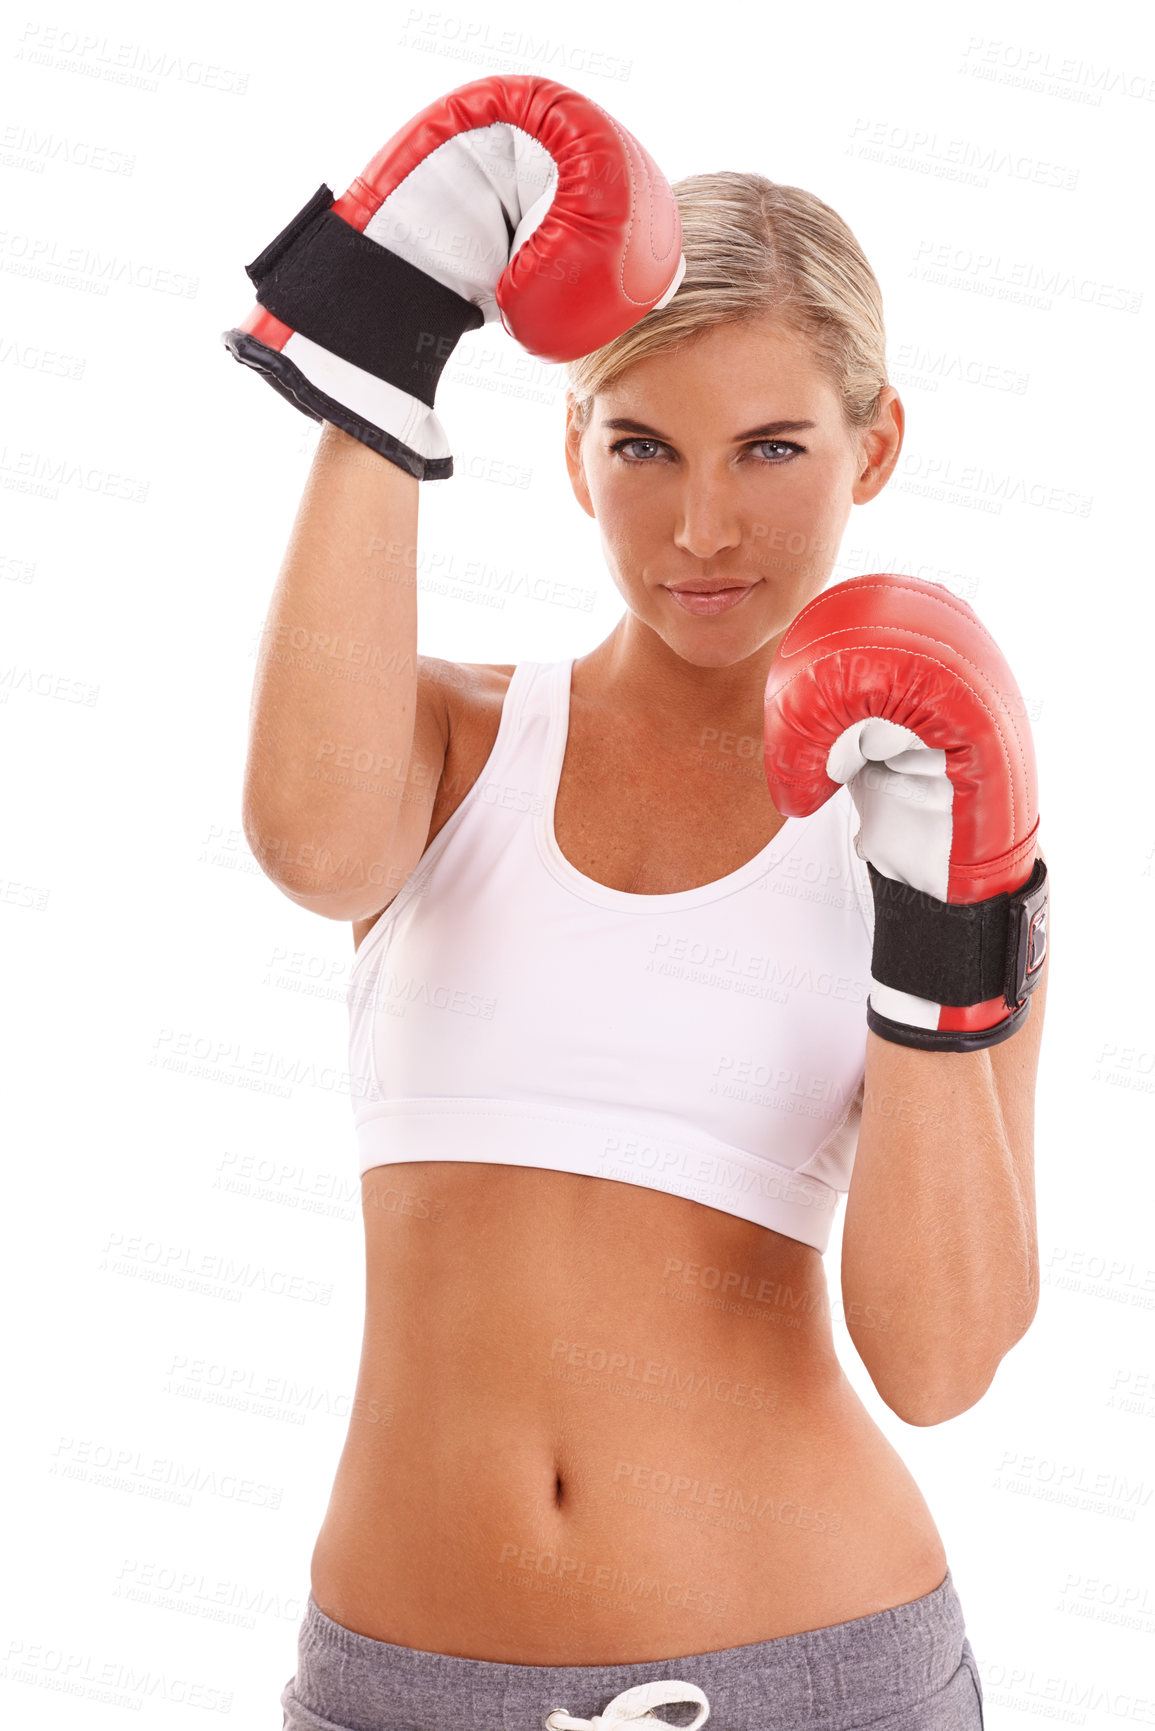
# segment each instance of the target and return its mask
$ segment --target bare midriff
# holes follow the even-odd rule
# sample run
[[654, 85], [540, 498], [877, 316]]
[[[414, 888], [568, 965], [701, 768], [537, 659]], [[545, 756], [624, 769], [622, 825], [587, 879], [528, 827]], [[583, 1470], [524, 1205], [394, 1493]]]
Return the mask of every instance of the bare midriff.
[[[747, 1220], [650, 1187], [529, 1167], [463, 1162], [408, 1162], [369, 1169], [361, 1180], [366, 1249], [366, 1317], [353, 1413], [310, 1569], [317, 1605], [337, 1623], [378, 1640], [465, 1658], [539, 1665], [635, 1663], [739, 1646], [859, 1618], [924, 1595], [942, 1583], [948, 1565], [940, 1535], [916, 1483], [844, 1375], [835, 1351], [823, 1258], [814, 1248]], [[616, 785], [594, 715], [585, 716], [576, 680], [554, 828], [566, 857], [589, 876], [629, 889], [639, 876], [636, 863], [598, 850], [593, 830], [575, 821], [590, 788]], [[434, 810], [431, 840], [477, 776], [492, 745], [509, 668], [484, 670], [497, 697], [455, 717], [444, 781], [451, 795]], [[710, 881], [750, 859], [782, 820], [735, 787], [731, 863], [687, 864], [642, 893]], [[608, 811], [603, 832], [622, 848], [629, 828]]]

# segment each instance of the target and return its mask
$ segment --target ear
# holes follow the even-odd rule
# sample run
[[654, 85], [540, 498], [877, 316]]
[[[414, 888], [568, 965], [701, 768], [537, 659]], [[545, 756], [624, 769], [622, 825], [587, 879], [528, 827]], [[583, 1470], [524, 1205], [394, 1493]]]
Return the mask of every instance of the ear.
[[882, 391], [878, 416], [873, 426], [859, 437], [861, 455], [859, 472], [852, 490], [852, 498], [856, 505], [875, 498], [894, 471], [902, 447], [905, 424], [905, 412], [897, 390], [889, 385]]
[[565, 453], [567, 468], [575, 496], [582, 507], [591, 518], [595, 518], [595, 513], [585, 474], [581, 453], [582, 431], [578, 418], [577, 399], [568, 387], [565, 394], [566, 408], [565, 441]]

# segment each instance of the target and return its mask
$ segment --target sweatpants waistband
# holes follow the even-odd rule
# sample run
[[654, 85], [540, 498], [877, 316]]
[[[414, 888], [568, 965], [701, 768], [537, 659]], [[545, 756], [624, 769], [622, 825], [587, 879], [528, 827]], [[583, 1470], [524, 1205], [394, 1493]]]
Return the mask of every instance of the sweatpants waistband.
[[[981, 1685], [949, 1568], [941, 1585], [918, 1599], [851, 1621], [738, 1647], [642, 1662], [596, 1666], [518, 1664], [465, 1658], [383, 1642], [347, 1629], [321, 1611], [310, 1591], [298, 1641], [298, 1671], [281, 1693], [285, 1731], [579, 1731], [574, 1719], [601, 1731], [631, 1725], [649, 1709], [648, 1725], [660, 1722], [687, 1731], [709, 1720], [708, 1731], [844, 1731], [877, 1723], [887, 1731], [931, 1727], [938, 1731], [981, 1731]], [[667, 1685], [624, 1701], [619, 1698], [645, 1685]], [[671, 1691], [671, 1682], [690, 1686]]]

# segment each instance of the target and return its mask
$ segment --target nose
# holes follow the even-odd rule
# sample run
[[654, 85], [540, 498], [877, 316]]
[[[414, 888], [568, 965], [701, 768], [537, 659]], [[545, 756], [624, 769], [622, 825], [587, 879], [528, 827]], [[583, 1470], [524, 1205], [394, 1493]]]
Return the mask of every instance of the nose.
[[723, 552], [741, 546], [743, 537], [737, 492], [726, 480], [715, 475], [700, 474], [686, 477], [677, 504], [673, 538], [676, 546], [697, 559], [708, 560]]

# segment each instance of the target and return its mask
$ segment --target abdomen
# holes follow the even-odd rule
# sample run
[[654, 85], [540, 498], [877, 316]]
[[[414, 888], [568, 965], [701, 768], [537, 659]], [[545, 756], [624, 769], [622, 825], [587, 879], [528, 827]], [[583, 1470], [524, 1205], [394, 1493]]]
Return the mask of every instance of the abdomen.
[[914, 1481], [846, 1381], [835, 1356], [822, 1257], [810, 1247], [709, 1207], [629, 1184], [521, 1167], [433, 1162], [374, 1167], [363, 1178], [368, 1310], [354, 1413], [312, 1564], [313, 1595], [330, 1618], [376, 1639], [467, 1657], [530, 1664], [623, 1664], [744, 1644], [868, 1615], [935, 1589], [947, 1571], [941, 1540]]

